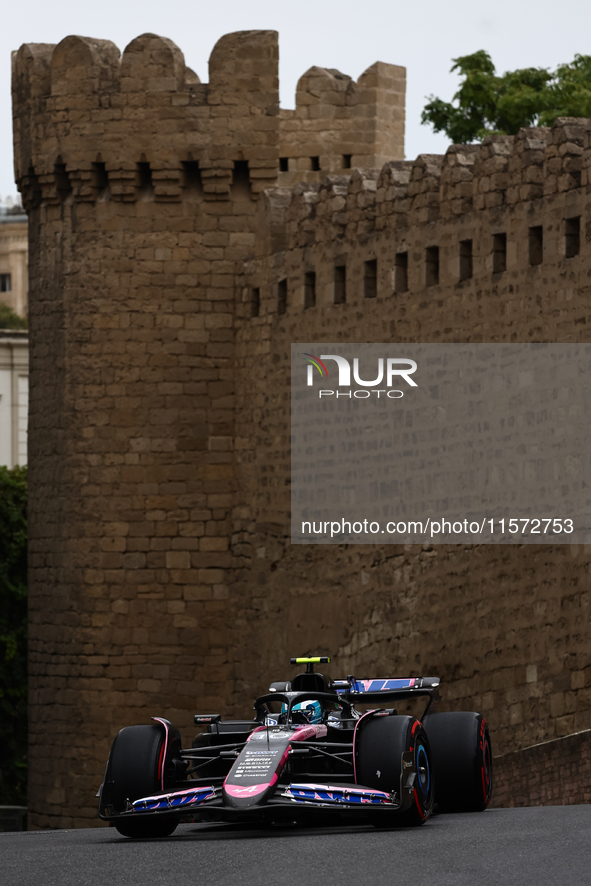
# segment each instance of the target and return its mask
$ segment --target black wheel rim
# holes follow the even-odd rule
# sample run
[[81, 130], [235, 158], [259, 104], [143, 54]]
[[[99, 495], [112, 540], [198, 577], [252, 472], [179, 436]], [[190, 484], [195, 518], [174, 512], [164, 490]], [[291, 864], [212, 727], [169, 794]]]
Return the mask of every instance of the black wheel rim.
[[432, 776], [428, 752], [421, 735], [416, 746], [416, 769], [417, 773], [415, 795], [422, 816], [424, 817], [430, 814], [432, 804], [433, 790]]

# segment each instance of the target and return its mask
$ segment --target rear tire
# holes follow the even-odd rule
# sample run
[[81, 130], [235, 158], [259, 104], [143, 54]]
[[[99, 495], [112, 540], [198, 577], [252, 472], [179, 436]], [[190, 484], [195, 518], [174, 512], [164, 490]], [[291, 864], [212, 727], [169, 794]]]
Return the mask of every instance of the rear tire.
[[394, 791], [401, 796], [402, 752], [413, 751], [413, 767], [416, 771], [412, 807], [404, 812], [376, 812], [372, 818], [372, 824], [377, 827], [412, 827], [422, 825], [431, 815], [434, 801], [433, 778], [431, 770], [429, 741], [421, 723], [416, 718], [408, 716], [377, 716], [360, 726], [359, 749], [356, 763], [357, 783], [388, 792]]
[[431, 744], [433, 768], [436, 785], [435, 800], [440, 811], [450, 812], [484, 811], [489, 804], [492, 791], [492, 756], [490, 734], [486, 720], [476, 712], [431, 713], [424, 718], [424, 726]]
[[[111, 782], [110, 789], [111, 802], [117, 812], [122, 812], [127, 808], [127, 803], [158, 792], [162, 789], [159, 777], [165, 735], [164, 728], [156, 725], [144, 725], [123, 728], [116, 737], [111, 750], [109, 769]], [[142, 820], [142, 813], [137, 813], [138, 818], [129, 818], [113, 821], [116, 828], [123, 836], [135, 838], [163, 837], [168, 836], [176, 829], [178, 822], [167, 817], [158, 817]]]

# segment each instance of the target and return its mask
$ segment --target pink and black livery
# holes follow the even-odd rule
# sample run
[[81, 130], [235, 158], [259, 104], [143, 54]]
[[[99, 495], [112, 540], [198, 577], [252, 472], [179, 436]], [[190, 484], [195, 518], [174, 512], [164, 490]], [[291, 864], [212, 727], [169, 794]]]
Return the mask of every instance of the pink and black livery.
[[[329, 663], [328, 656], [292, 659], [292, 664], [306, 664], [306, 670], [287, 681], [272, 683], [268, 693], [254, 700], [254, 719], [223, 721], [219, 714], [196, 714], [194, 723], [203, 728], [187, 749], [182, 747], [179, 732], [166, 718], [153, 718], [153, 724], [123, 728], [115, 738], [99, 794], [99, 816], [113, 823], [122, 835], [130, 837], [167, 836], [180, 821], [303, 820], [312, 813], [368, 821], [377, 826], [419, 826], [429, 818], [436, 803], [440, 810], [484, 810], [489, 804], [492, 787], [492, 761], [490, 735], [485, 719], [476, 712], [437, 713], [439, 678], [433, 677], [358, 679], [352, 676], [334, 681], [314, 671], [314, 663]], [[428, 702], [421, 718], [401, 714], [384, 704], [425, 696]]]

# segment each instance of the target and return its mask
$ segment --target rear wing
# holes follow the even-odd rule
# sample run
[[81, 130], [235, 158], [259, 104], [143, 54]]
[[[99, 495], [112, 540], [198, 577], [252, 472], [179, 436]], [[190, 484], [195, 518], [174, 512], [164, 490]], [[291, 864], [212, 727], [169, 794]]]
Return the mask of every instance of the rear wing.
[[436, 705], [441, 697], [438, 690], [441, 680], [437, 677], [389, 678], [383, 678], [367, 680], [358, 679], [349, 675], [345, 680], [335, 680], [333, 686], [338, 695], [351, 703], [381, 703], [386, 701], [407, 699], [417, 696], [429, 696], [431, 704]]

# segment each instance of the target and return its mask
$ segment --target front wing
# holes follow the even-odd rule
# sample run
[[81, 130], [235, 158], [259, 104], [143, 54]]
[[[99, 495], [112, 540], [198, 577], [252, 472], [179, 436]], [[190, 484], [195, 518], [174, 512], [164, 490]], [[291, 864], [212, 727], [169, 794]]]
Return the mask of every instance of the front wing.
[[233, 820], [260, 816], [266, 810], [316, 810], [358, 813], [367, 811], [386, 812], [401, 812], [412, 804], [412, 782], [403, 792], [403, 797], [396, 792], [389, 793], [357, 785], [334, 785], [317, 783], [295, 782], [278, 786], [277, 791], [262, 804], [243, 806], [238, 808], [225, 804], [221, 788], [214, 786], [201, 786], [195, 789], [156, 794], [134, 801], [128, 810], [117, 815], [108, 816], [111, 820], [116, 819], [143, 817], [151, 818], [162, 815], [201, 820]]

